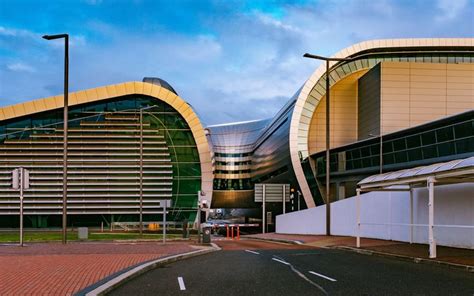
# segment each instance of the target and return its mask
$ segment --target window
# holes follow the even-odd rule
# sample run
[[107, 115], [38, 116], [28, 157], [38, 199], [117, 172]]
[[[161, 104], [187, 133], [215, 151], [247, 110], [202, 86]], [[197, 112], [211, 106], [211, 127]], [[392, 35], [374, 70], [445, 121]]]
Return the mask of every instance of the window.
[[434, 131], [430, 131], [422, 134], [422, 142], [423, 146], [424, 146], [436, 143], [436, 138], [435, 133]]
[[413, 136], [407, 137], [406, 140], [407, 148], [414, 148], [419, 147], [421, 146], [421, 142], [420, 135], [415, 135]]
[[439, 144], [438, 147], [439, 156], [446, 156], [451, 155], [455, 153], [454, 144], [453, 142], [446, 142], [448, 143]]
[[443, 142], [451, 140], [454, 138], [453, 128], [451, 126], [446, 128], [438, 129], [436, 132], [437, 138], [437, 142]]
[[472, 136], [474, 135], [474, 121], [469, 121], [471, 122], [466, 122], [459, 124], [454, 127], [454, 131], [456, 139]]
[[423, 155], [423, 159], [426, 159], [433, 158], [437, 157], [437, 153], [436, 146], [434, 145], [430, 146], [424, 147], [422, 149]]
[[405, 138], [401, 138], [403, 139], [398, 139], [394, 141], [393, 142], [394, 151], [399, 151], [406, 150], [406, 147]]
[[422, 154], [422, 150], [421, 148], [418, 148], [414, 149], [408, 150], [408, 161], [417, 161], [423, 159]]

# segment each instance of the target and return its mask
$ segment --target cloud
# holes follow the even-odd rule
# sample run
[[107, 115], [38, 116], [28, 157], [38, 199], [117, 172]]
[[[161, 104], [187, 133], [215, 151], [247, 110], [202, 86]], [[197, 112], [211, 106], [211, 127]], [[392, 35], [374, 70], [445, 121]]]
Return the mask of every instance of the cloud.
[[[463, 10], [467, 5], [468, 0], [438, 0], [437, 2], [437, 6], [440, 10], [440, 14], [437, 16], [437, 20], [444, 21], [448, 21], [453, 19], [457, 17]], [[471, 13], [471, 17], [473, 16]]]
[[86, 3], [90, 5], [98, 5], [102, 3], [104, 1], [102, 0], [85, 0], [85, 4]]
[[[305, 52], [323, 55], [331, 55], [352, 44], [369, 39], [423, 37], [473, 37], [472, 15], [473, 5], [469, 2], [462, 8], [457, 10], [455, 17], [444, 23], [437, 21], [441, 7], [426, 5], [425, 1], [397, 1], [341, 0], [329, 1], [294, 2], [280, 5], [278, 9], [253, 7], [242, 12], [238, 7], [217, 1], [219, 14], [212, 13], [217, 8], [211, 5], [208, 12], [202, 9], [185, 13], [179, 5], [166, 13], [184, 13], [196, 29], [182, 32], [183, 24], [176, 24], [180, 30], [174, 28], [175, 17], [169, 17], [173, 22], [164, 24], [160, 18], [151, 18], [132, 24], [125, 22], [120, 14], [113, 15], [119, 20], [114, 21], [105, 17], [91, 17], [70, 30], [72, 45], [70, 51], [70, 89], [73, 91], [132, 80], [139, 81], [144, 77], [156, 76], [166, 80], [192, 105], [206, 124], [266, 118], [273, 116], [305, 81], [318, 66], [318, 62], [302, 58]], [[4, 105], [62, 93], [62, 43], [43, 41], [35, 28], [4, 26], [0, 28], [0, 97], [8, 98], [0, 103]], [[15, 67], [19, 72], [8, 68], [20, 62], [26, 67]], [[105, 0], [100, 6], [109, 5]]]
[[8, 69], [15, 72], [25, 72], [32, 73], [36, 72], [36, 69], [33, 67], [27, 64], [20, 62], [16, 62], [18, 63], [7, 64], [7, 69]]

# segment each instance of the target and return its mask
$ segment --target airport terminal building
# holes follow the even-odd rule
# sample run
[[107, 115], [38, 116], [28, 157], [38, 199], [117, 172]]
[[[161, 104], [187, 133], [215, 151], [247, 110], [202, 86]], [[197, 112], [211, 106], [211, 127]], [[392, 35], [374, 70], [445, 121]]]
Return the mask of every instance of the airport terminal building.
[[[136, 220], [140, 191], [144, 197], [145, 212], [150, 220], [159, 210], [160, 200], [172, 199], [172, 208], [169, 214], [169, 220], [194, 219], [197, 207], [197, 191], [202, 190], [214, 208], [257, 208], [261, 205], [254, 202], [254, 185], [262, 183], [283, 183], [302, 193], [303, 208], [311, 208], [326, 203], [325, 188], [325, 119], [325, 65], [321, 65], [308, 79], [273, 118], [204, 127], [192, 108], [162, 79], [146, 79], [142, 82], [131, 82], [92, 89], [70, 94], [69, 170], [68, 211], [77, 221], [111, 219], [115, 215], [122, 215], [121, 219]], [[333, 56], [350, 60], [330, 64], [331, 132], [330, 142], [331, 192], [330, 201], [341, 200], [355, 195], [358, 182], [370, 175], [474, 156], [474, 39], [394, 39], [361, 42], [342, 50]], [[47, 219], [60, 219], [62, 193], [62, 95], [0, 108], [0, 226], [12, 224], [19, 210], [18, 193], [11, 189], [11, 169], [22, 166], [31, 170], [31, 189], [25, 194], [26, 212], [37, 226], [47, 226]], [[140, 153], [143, 158], [143, 188], [139, 186], [140, 175], [139, 168]]]
[[[211, 156], [204, 129], [191, 106], [181, 99], [170, 85], [161, 79], [147, 78], [142, 82], [131, 82], [96, 88], [69, 94], [68, 175], [68, 220], [71, 225], [98, 225], [102, 222], [121, 221], [138, 221], [141, 194], [144, 221], [156, 221], [165, 200], [172, 200], [169, 216], [171, 220], [195, 220], [198, 189], [212, 194], [212, 169]], [[25, 215], [29, 218], [24, 222], [35, 227], [59, 226], [62, 211], [63, 133], [62, 117], [63, 97], [57, 96], [6, 107], [0, 109], [0, 223], [3, 227], [16, 225], [19, 208], [19, 192], [11, 188], [11, 171], [20, 166], [30, 171], [30, 189], [25, 190]]]

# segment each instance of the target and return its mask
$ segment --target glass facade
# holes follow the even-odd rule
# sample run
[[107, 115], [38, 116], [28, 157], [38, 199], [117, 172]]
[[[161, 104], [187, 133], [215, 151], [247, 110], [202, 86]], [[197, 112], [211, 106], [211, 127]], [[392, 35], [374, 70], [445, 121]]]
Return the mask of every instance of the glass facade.
[[[70, 107], [69, 117], [68, 204], [68, 213], [72, 215], [115, 215], [117, 219], [137, 221], [140, 188], [139, 183], [140, 151], [143, 151], [143, 210], [146, 220], [159, 220], [160, 200], [172, 199], [172, 206], [168, 219], [173, 220], [194, 219], [197, 201], [197, 191], [201, 189], [201, 169], [199, 155], [193, 135], [185, 120], [177, 111], [167, 104], [154, 98], [141, 95], [131, 95]], [[9, 179], [12, 169], [22, 166], [30, 170], [32, 188], [25, 193], [25, 215], [60, 215], [62, 200], [62, 109], [57, 109], [20, 118], [0, 122], [0, 199], [1, 205], [0, 216], [18, 214], [18, 193], [10, 189]], [[143, 107], [143, 149], [140, 149], [140, 124], [139, 111]]]
[[217, 190], [253, 190], [253, 183], [252, 183], [250, 178], [246, 178], [248, 179], [214, 179], [214, 189]]
[[[382, 136], [383, 158], [382, 168], [383, 172], [409, 168], [473, 156], [474, 152], [474, 110], [405, 130]], [[360, 180], [367, 176], [378, 172], [380, 168], [380, 137], [378, 137], [330, 150], [330, 160], [331, 176], [337, 178], [346, 175], [358, 176]], [[323, 180], [325, 175], [325, 165], [326, 161], [325, 152], [321, 152], [311, 156], [316, 163], [316, 178]]]
[[269, 120], [254, 121], [208, 126], [208, 133], [209, 142], [214, 153], [214, 169], [213, 196], [212, 207], [219, 208], [253, 208], [257, 207], [253, 199], [253, 194], [254, 186], [251, 179], [252, 171], [252, 161], [255, 142], [258, 138], [261, 132], [269, 122]]

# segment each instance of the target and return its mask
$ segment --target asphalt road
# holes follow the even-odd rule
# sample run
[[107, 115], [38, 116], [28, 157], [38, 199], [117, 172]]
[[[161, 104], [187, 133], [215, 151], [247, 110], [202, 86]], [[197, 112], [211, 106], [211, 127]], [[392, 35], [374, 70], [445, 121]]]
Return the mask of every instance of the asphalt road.
[[350, 252], [326, 249], [318, 249], [243, 240], [239, 242], [220, 242], [224, 250], [170, 264], [151, 271], [130, 281], [113, 291], [108, 295], [273, 295], [441, 295], [474, 295], [474, 274], [468, 272], [435, 265], [419, 264], [374, 256], [363, 255]]

